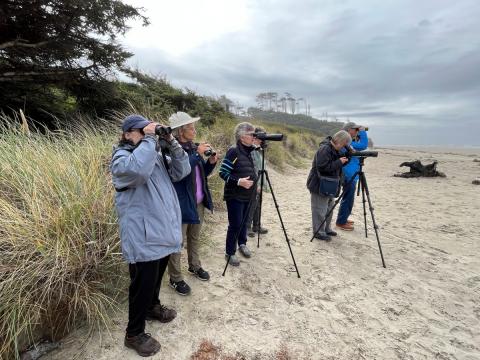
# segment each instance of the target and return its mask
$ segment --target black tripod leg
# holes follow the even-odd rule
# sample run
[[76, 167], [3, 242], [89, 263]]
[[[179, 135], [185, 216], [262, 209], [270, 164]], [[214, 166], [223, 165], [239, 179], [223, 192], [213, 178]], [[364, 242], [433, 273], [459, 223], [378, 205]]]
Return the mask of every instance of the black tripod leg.
[[222, 274], [222, 276], [225, 276], [226, 271], [228, 267], [230, 261], [231, 255], [228, 255], [228, 256], [225, 266], [224, 270]]
[[280, 212], [279, 206], [276, 199], [271, 182], [269, 178], [268, 172], [266, 170], [264, 171], [267, 182], [267, 183], [271, 192], [272, 196], [275, 206], [281, 225], [282, 229], [284, 233], [285, 239], [287, 243], [293, 262], [297, 275], [298, 279], [300, 276], [298, 268], [294, 257], [289, 238], [288, 237], [284, 223]]
[[359, 182], [359, 188], [361, 188], [362, 196], [363, 209], [364, 217], [365, 235], [366, 238], [368, 238], [367, 223], [367, 216], [366, 205], [365, 188], [363, 182], [360, 177]]
[[[250, 199], [249, 204], [244, 215], [239, 229], [235, 236], [235, 244], [237, 244], [240, 233], [242, 228], [245, 224], [248, 219], [250, 209], [254, 201], [256, 194], [256, 190], [255, 190], [254, 190]], [[231, 255], [229, 255], [227, 260], [226, 263], [222, 276], [225, 276], [226, 271], [228, 267], [230, 261]], [[253, 184], [251, 188], [256, 189], [256, 188], [258, 181], [258, 177]]]
[[[260, 240], [260, 232], [262, 221], [262, 212], [263, 196], [264, 178], [264, 174], [265, 170], [263, 169], [258, 173], [262, 173], [260, 175], [260, 185], [261, 183], [258, 206], [259, 210], [258, 228], [257, 239], [257, 248], [259, 248]], [[255, 214], [252, 215], [255, 216]]]
[[368, 201], [369, 207], [370, 212], [376, 237], [382, 262], [383, 267], [386, 268], [386, 267], [381, 246], [378, 231], [378, 227], [375, 220], [374, 213], [374, 209], [371, 201], [367, 183], [366, 178], [363, 172], [361, 172], [360, 175], [360, 181], [362, 181], [362, 185]]

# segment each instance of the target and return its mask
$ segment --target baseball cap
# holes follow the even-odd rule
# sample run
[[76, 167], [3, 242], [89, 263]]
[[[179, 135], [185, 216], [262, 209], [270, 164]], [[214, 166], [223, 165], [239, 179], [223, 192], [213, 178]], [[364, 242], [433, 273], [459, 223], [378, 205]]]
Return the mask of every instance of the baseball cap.
[[142, 116], [137, 114], [133, 114], [126, 117], [123, 121], [122, 126], [122, 130], [123, 132], [127, 132], [133, 129], [142, 129], [146, 126], [150, 124], [151, 122]]
[[349, 122], [347, 123], [343, 126], [342, 130], [357, 129], [361, 128], [362, 127], [361, 125], [357, 125], [357, 124], [353, 122]]

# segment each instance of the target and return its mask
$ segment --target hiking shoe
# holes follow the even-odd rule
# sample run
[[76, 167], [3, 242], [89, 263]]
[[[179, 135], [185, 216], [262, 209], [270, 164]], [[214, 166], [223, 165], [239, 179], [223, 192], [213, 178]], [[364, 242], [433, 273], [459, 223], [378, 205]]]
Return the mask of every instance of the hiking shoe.
[[208, 281], [210, 278], [209, 273], [203, 269], [201, 267], [196, 270], [192, 267], [189, 267], [188, 270], [189, 273], [196, 276], [199, 280], [204, 281]]
[[127, 335], [125, 336], [124, 345], [128, 348], [135, 350], [137, 354], [143, 357], [147, 357], [155, 355], [161, 348], [160, 343], [156, 340], [148, 333], [142, 333], [138, 335], [130, 337]]
[[314, 238], [328, 242], [330, 242], [332, 240], [330, 236], [325, 234], [316, 234]]
[[172, 309], [170, 309], [160, 304], [155, 304], [152, 309], [148, 311], [146, 316], [146, 320], [157, 320], [161, 322], [162, 323], [167, 323], [172, 321], [177, 315], [176, 311]]
[[239, 250], [242, 255], [247, 258], [250, 258], [251, 256], [251, 252], [245, 244], [243, 244], [239, 246]]
[[170, 287], [174, 289], [179, 295], [185, 296], [189, 294], [190, 294], [191, 290], [190, 286], [184, 281], [183, 280], [176, 282], [170, 279], [169, 283]]
[[[237, 255], [231, 255], [230, 257], [229, 264], [233, 266], [238, 266], [240, 265], [240, 261], [239, 260], [236, 256]], [[225, 258], [228, 262], [229, 256], [229, 255], [225, 255]]]
[[338, 224], [337, 222], [336, 227], [338, 228], [345, 231], [353, 231], [354, 229], [353, 225], [347, 223], [345, 224]]
[[262, 227], [258, 228], [259, 227], [256, 227], [252, 228], [253, 232], [257, 233], [264, 234], [268, 233], [268, 229]]
[[337, 232], [336, 232], [332, 230], [328, 231], [325, 233], [330, 236], [336, 236], [338, 235]]

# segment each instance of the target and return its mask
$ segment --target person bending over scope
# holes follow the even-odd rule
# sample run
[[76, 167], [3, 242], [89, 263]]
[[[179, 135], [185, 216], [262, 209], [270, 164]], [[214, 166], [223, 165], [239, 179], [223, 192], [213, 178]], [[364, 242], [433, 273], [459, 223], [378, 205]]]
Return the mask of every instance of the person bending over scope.
[[312, 167], [307, 180], [307, 187], [311, 194], [311, 204], [313, 233], [318, 240], [331, 241], [331, 237], [338, 234], [331, 229], [332, 211], [329, 216], [325, 221], [326, 214], [330, 211], [334, 204], [334, 198], [338, 196], [340, 187], [339, 185], [342, 166], [348, 162], [348, 158], [341, 155], [340, 150], [351, 143], [351, 137], [348, 132], [341, 130], [331, 137], [327, 137], [321, 144], [315, 155], [312, 163]]

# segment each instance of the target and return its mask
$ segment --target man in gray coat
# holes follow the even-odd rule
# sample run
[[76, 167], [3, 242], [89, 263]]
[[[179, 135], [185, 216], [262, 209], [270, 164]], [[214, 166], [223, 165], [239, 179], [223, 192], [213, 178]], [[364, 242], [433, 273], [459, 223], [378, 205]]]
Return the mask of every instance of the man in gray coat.
[[182, 239], [182, 218], [178, 199], [172, 181], [179, 181], [191, 172], [188, 156], [171, 134], [164, 137], [169, 149], [169, 158], [161, 153], [155, 131], [156, 124], [139, 115], [130, 115], [124, 119], [122, 126], [122, 137], [118, 145], [114, 150], [111, 163], [112, 180], [116, 190], [116, 206], [119, 222], [122, 251], [124, 259], [128, 262], [131, 281], [129, 289], [129, 317], [124, 346], [134, 349], [140, 356], [151, 356], [160, 350], [160, 343], [145, 332], [145, 320], [150, 319], [167, 322], [175, 318], [176, 312], [160, 304], [159, 295], [161, 283], [170, 255], [180, 251]]

